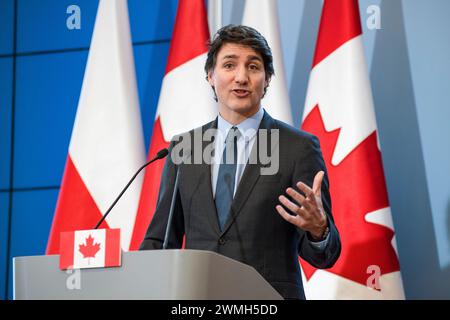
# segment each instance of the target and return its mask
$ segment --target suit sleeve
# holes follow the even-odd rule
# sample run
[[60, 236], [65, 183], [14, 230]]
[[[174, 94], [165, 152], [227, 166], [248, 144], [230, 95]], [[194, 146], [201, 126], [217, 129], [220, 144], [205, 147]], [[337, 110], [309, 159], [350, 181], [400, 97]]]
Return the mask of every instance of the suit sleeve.
[[301, 149], [302, 152], [296, 161], [292, 184], [295, 187], [297, 182], [301, 181], [312, 187], [315, 175], [321, 170], [325, 172], [321, 188], [322, 196], [322, 201], [325, 212], [327, 216], [328, 224], [330, 230], [329, 237], [324, 248], [319, 248], [311, 244], [311, 238], [309, 234], [303, 230], [296, 228], [300, 236], [298, 247], [298, 252], [301, 257], [313, 266], [320, 269], [331, 268], [337, 260], [341, 251], [341, 244], [339, 234], [334, 222], [332, 214], [331, 199], [329, 189], [329, 181], [325, 165], [320, 147], [319, 141], [314, 135], [305, 140], [305, 146]]
[[[176, 175], [179, 167], [174, 164], [171, 158], [171, 153], [174, 144], [172, 141], [169, 147], [169, 154], [166, 159], [161, 178], [159, 193], [155, 212], [152, 220], [148, 228], [143, 241], [140, 246], [140, 250], [161, 249], [163, 245], [174, 188]], [[176, 249], [181, 248], [184, 234], [184, 222], [183, 211], [179, 192], [177, 192], [174, 209], [172, 224], [169, 239], [168, 248]]]

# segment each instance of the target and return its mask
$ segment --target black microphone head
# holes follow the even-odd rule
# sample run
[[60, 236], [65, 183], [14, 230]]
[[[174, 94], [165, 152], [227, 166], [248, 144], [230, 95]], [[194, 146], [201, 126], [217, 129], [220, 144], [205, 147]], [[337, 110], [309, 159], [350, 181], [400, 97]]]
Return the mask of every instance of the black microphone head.
[[157, 154], [155, 158], [157, 159], [161, 159], [167, 156], [168, 154], [169, 153], [167, 148], [163, 148], [165, 149], [161, 149]]

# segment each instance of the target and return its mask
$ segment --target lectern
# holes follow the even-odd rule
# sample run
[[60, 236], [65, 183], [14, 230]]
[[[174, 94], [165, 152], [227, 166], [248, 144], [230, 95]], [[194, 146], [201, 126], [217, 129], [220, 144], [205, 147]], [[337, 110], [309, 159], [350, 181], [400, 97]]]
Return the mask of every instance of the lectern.
[[237, 299], [272, 300], [283, 299], [254, 268], [213, 252], [197, 250], [151, 250], [151, 251], [122, 252], [122, 266], [116, 268], [88, 269], [64, 271], [59, 270], [59, 255], [41, 256], [17, 257], [13, 259], [14, 269], [14, 299], [153, 299], [170, 300], [174, 299], [205, 300]]

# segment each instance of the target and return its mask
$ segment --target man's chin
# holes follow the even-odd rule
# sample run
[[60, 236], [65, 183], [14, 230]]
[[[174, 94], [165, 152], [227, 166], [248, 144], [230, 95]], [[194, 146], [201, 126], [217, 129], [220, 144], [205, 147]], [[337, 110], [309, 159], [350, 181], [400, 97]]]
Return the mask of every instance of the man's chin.
[[244, 103], [237, 103], [232, 105], [231, 108], [234, 112], [236, 112], [240, 114], [246, 114], [256, 112], [258, 109], [259, 108], [252, 105], [248, 102]]

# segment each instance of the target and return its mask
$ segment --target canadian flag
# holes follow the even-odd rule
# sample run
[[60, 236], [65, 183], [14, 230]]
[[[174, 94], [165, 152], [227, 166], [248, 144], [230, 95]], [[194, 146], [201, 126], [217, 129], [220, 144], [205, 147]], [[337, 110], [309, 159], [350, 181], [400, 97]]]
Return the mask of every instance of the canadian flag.
[[121, 266], [120, 229], [97, 229], [95, 230], [81, 230], [73, 232], [62, 232], [60, 240], [60, 270], [71, 269], [94, 268]]
[[[179, 0], [177, 14], [165, 73], [159, 99], [148, 157], [153, 157], [160, 149], [168, 147], [169, 143], [173, 136], [190, 130], [213, 120], [217, 113], [217, 109], [212, 90], [205, 78], [204, 65], [206, 58], [209, 35], [205, 4], [205, 0]], [[164, 162], [160, 161], [146, 169], [143, 187], [130, 250], [137, 250], [142, 242], [156, 207], [157, 199]]]
[[319, 137], [329, 176], [334, 219], [341, 236], [342, 250], [340, 258], [331, 269], [319, 270], [313, 268], [307, 263], [301, 260], [305, 292], [308, 299], [404, 299], [404, 294], [396, 245], [395, 235], [384, 177], [371, 89], [364, 54], [358, 4], [357, 0], [325, 0], [323, 8], [313, 65], [310, 76], [302, 124], [302, 129], [312, 133]]
[[285, 76], [282, 50], [279, 27], [277, 3], [275, 0], [246, 0], [242, 24], [255, 28], [259, 32], [265, 37], [272, 51], [275, 74], [272, 78], [266, 94], [262, 102], [264, 109], [273, 117], [292, 125], [292, 117], [291, 108]]
[[[66, 231], [92, 229], [98, 222], [133, 174], [145, 162], [145, 150], [135, 76], [135, 69], [132, 49], [126, 0], [100, 0], [85, 72], [74, 125], [70, 142], [66, 165], [47, 247], [47, 254], [58, 254], [60, 233]], [[142, 176], [137, 178], [101, 225], [101, 228], [121, 228], [121, 245], [123, 250], [128, 250], [134, 225], [142, 182]]]

